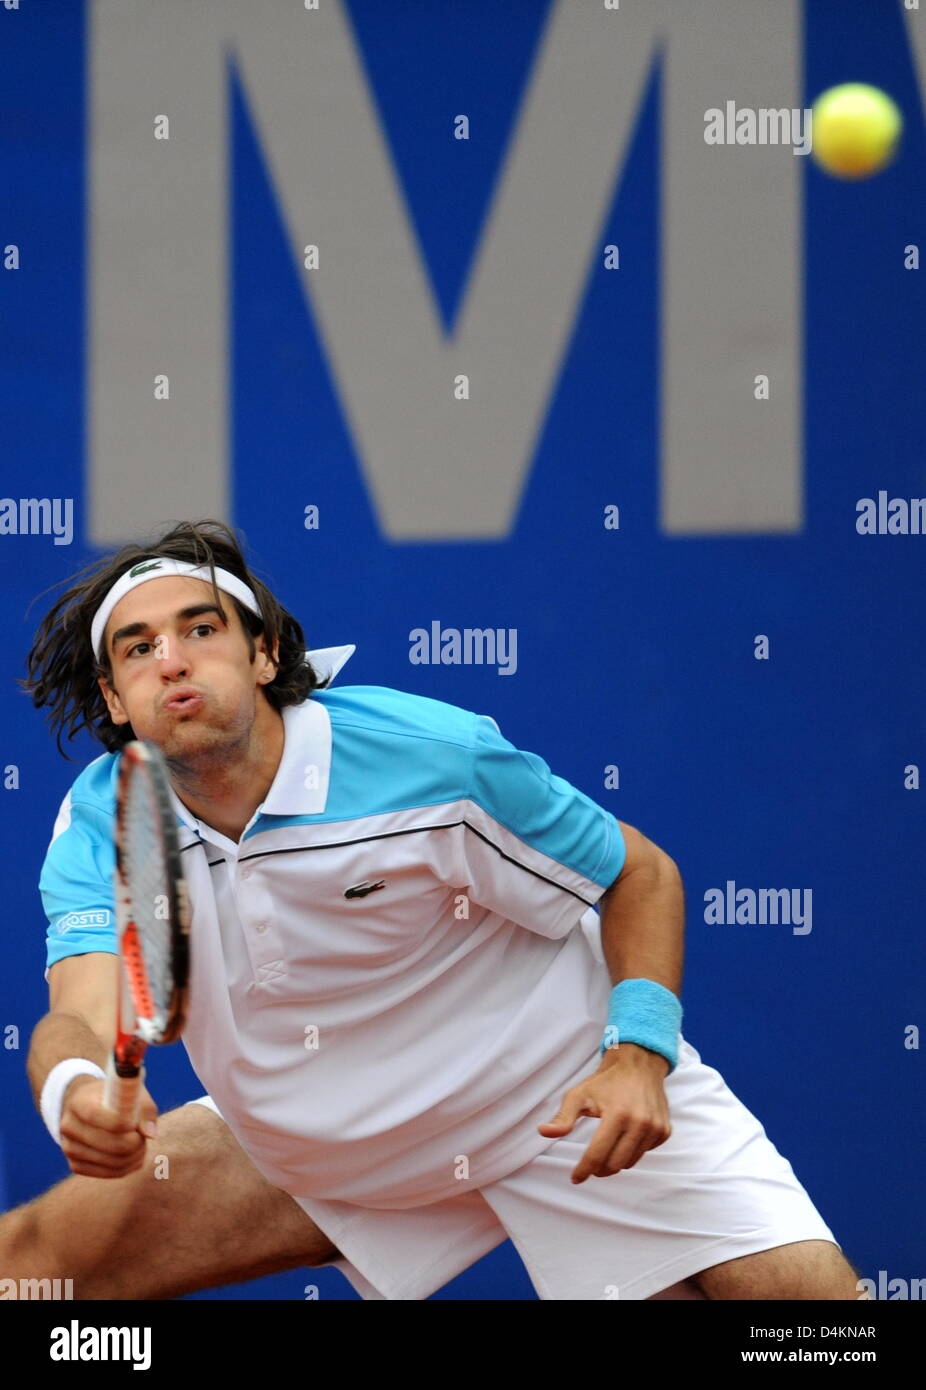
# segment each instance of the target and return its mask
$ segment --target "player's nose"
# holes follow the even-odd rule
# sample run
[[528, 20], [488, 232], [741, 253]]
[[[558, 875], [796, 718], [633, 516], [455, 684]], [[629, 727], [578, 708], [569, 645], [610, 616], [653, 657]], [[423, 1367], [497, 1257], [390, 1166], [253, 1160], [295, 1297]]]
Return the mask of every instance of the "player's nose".
[[162, 678], [166, 681], [174, 682], [179, 676], [189, 675], [189, 658], [187, 653], [183, 650], [182, 645], [169, 637], [165, 637], [155, 653], [160, 665]]

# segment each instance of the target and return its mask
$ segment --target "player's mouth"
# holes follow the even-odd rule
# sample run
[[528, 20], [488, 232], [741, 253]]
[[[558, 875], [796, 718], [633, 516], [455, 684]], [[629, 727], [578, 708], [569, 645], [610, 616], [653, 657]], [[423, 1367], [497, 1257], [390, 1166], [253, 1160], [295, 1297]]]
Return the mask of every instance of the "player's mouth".
[[190, 714], [200, 709], [205, 703], [203, 696], [193, 691], [179, 691], [170, 696], [163, 704], [163, 708], [169, 712]]

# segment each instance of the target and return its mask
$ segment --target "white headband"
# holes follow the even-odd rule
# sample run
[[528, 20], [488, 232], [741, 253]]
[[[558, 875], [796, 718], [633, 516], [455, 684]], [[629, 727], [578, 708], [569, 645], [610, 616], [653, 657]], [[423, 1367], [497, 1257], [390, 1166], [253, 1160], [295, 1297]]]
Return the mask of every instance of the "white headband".
[[[211, 582], [209, 567], [165, 557], [154, 557], [140, 562], [121, 576], [109, 590], [94, 616], [91, 627], [91, 642], [93, 651], [99, 661], [107, 621], [117, 603], [131, 590], [148, 580], [172, 576], [188, 576]], [[214, 571], [218, 588], [232, 595], [255, 614], [261, 617], [259, 605], [252, 590], [243, 581], [224, 569], [216, 567]]]

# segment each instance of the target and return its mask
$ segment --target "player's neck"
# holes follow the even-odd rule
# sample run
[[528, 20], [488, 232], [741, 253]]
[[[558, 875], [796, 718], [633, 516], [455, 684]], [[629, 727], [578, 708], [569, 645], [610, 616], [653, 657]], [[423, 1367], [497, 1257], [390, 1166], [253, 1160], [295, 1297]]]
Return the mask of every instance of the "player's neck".
[[224, 747], [215, 761], [193, 767], [177, 767], [171, 763], [171, 778], [176, 794], [192, 814], [209, 826], [236, 843], [271, 787], [281, 760], [285, 744], [284, 723], [280, 714], [262, 696], [258, 698], [256, 718], [249, 733], [240, 746]]

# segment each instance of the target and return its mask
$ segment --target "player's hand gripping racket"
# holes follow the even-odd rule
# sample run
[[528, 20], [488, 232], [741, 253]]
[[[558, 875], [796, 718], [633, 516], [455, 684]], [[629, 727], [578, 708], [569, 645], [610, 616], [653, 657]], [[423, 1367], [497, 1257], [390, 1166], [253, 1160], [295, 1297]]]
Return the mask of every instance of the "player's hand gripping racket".
[[117, 792], [114, 883], [120, 962], [120, 977], [117, 1033], [104, 1087], [103, 1104], [128, 1122], [137, 1122], [144, 1079], [143, 1058], [147, 1045], [168, 1043], [179, 1037], [184, 1026], [188, 992], [190, 908], [182, 870], [168, 775], [159, 748], [148, 739], [129, 742], [121, 755]]

